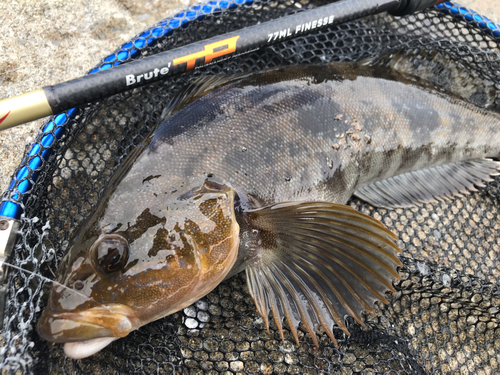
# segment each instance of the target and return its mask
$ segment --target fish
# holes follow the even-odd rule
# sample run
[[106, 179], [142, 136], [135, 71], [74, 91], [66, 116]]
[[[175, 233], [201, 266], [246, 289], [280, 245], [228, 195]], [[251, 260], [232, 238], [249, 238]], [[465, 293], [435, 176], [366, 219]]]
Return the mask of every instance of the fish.
[[39, 335], [50, 342], [63, 343], [66, 356], [76, 359], [88, 357], [139, 327], [185, 308], [210, 292], [223, 280], [244, 271], [249, 292], [268, 328], [272, 316], [283, 339], [285, 323], [298, 344], [297, 326], [301, 323], [317, 346], [316, 331], [321, 327], [336, 345], [334, 325], [349, 335], [345, 320], [348, 315], [364, 326], [363, 314], [375, 314], [376, 303], [389, 303], [401, 262], [396, 236], [377, 220], [359, 212], [346, 204], [353, 195], [376, 207], [393, 208], [407, 207], [468, 194], [498, 175], [500, 143], [500, 115], [448, 94], [413, 76], [357, 62], [280, 68], [253, 74], [209, 77], [197, 80], [166, 105], [159, 127], [125, 159], [111, 179], [100, 203], [75, 231], [37, 326]]

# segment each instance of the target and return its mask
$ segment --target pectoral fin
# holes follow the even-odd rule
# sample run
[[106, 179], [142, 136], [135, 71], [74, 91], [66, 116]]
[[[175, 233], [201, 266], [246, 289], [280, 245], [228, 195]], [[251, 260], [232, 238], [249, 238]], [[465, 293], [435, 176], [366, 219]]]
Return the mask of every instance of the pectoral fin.
[[257, 237], [252, 258], [247, 261], [246, 274], [250, 292], [255, 301], [258, 310], [268, 324], [269, 309], [273, 312], [276, 323], [283, 339], [282, 321], [285, 317], [298, 344], [297, 327], [301, 320], [317, 345], [317, 339], [314, 331], [320, 324], [336, 344], [332, 329], [334, 322], [348, 335], [344, 320], [347, 315], [353, 316], [362, 326], [361, 311], [373, 313], [373, 302], [380, 301], [387, 303], [384, 293], [393, 290], [392, 281], [399, 278], [396, 268], [402, 265], [397, 256], [400, 251], [393, 241], [397, 238], [378, 221], [356, 211], [348, 206], [323, 202], [292, 203], [280, 204], [252, 211], [248, 215], [248, 220]]
[[354, 195], [367, 202], [377, 207], [394, 208], [412, 206], [421, 203], [437, 202], [435, 200], [449, 199], [453, 196], [461, 196], [477, 190], [473, 186], [484, 187], [484, 182], [492, 181], [491, 176], [498, 175], [499, 162], [489, 159], [477, 159], [468, 161], [461, 161], [409, 172], [375, 182], [355, 191]]

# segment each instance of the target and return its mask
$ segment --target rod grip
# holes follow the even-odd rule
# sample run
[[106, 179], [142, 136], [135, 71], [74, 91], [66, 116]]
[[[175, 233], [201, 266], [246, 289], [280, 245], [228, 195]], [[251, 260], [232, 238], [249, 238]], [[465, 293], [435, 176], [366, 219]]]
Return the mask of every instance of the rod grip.
[[49, 104], [43, 89], [37, 89], [37, 90], [9, 98], [0, 100], [0, 131], [31, 121], [44, 117], [49, 116], [53, 114], [52, 109]]

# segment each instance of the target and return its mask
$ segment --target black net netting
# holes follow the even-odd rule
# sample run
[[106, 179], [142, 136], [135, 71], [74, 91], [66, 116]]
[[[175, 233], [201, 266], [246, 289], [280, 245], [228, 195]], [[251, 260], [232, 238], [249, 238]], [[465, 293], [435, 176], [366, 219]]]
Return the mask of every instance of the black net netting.
[[[204, 298], [184, 310], [143, 327], [87, 359], [73, 360], [66, 358], [60, 345], [40, 340], [34, 328], [45, 305], [49, 283], [44, 283], [36, 274], [52, 278], [65, 251], [70, 233], [98, 203], [109, 178], [126, 155], [154, 129], [165, 104], [180, 88], [199, 75], [260, 70], [284, 65], [370, 59], [389, 68], [423, 77], [439, 88], [494, 111], [500, 111], [500, 47], [490, 29], [468, 21], [466, 10], [461, 17], [434, 8], [401, 19], [385, 15], [371, 17], [321, 31], [196, 70], [194, 74], [184, 75], [111, 97], [54, 119], [37, 138], [42, 147], [29, 148], [24, 167], [29, 170], [2, 198], [21, 204], [25, 213], [21, 221], [21, 234], [15, 247], [13, 263], [34, 273], [10, 270], [0, 362], [3, 372], [48, 373], [190, 373], [265, 373], [314, 374], [326, 373], [399, 374], [438, 373], [489, 374], [498, 372], [500, 297], [497, 279], [500, 273], [500, 241], [497, 235], [500, 225], [500, 178], [468, 197], [402, 210], [374, 209], [356, 199], [348, 204], [380, 220], [398, 235], [404, 266], [389, 305], [377, 307], [377, 317], [366, 317], [366, 330], [353, 320], [348, 320], [350, 337], [335, 329], [339, 344], [337, 349], [324, 332], [320, 332], [320, 346], [316, 348], [306, 330], [299, 330], [300, 346], [296, 345], [287, 329], [284, 344], [273, 321], [269, 333], [248, 292], [243, 274], [226, 281]], [[256, 0], [248, 3], [219, 1], [197, 6], [147, 30], [98, 65], [102, 69], [125, 58], [138, 58], [295, 12], [322, 5], [320, 0]], [[32, 171], [28, 162], [38, 157], [42, 161], [40, 169]], [[48, 135], [60, 140], [52, 145], [41, 140]], [[22, 183], [32, 185], [24, 195], [19, 187]], [[207, 13], [204, 17], [194, 17], [201, 9]]]

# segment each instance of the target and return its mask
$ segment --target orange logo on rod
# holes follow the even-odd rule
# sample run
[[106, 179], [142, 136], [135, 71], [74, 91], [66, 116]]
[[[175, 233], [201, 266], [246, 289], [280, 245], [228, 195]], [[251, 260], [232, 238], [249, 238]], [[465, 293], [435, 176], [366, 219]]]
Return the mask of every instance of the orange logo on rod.
[[182, 57], [173, 60], [173, 65], [178, 65], [187, 62], [186, 71], [190, 71], [195, 67], [195, 63], [197, 59], [205, 57], [204, 64], [210, 63], [214, 58], [235, 52], [236, 48], [236, 42], [239, 38], [239, 35], [231, 38], [226, 39], [213, 43], [204, 46], [204, 50], [199, 52], [195, 53]]

